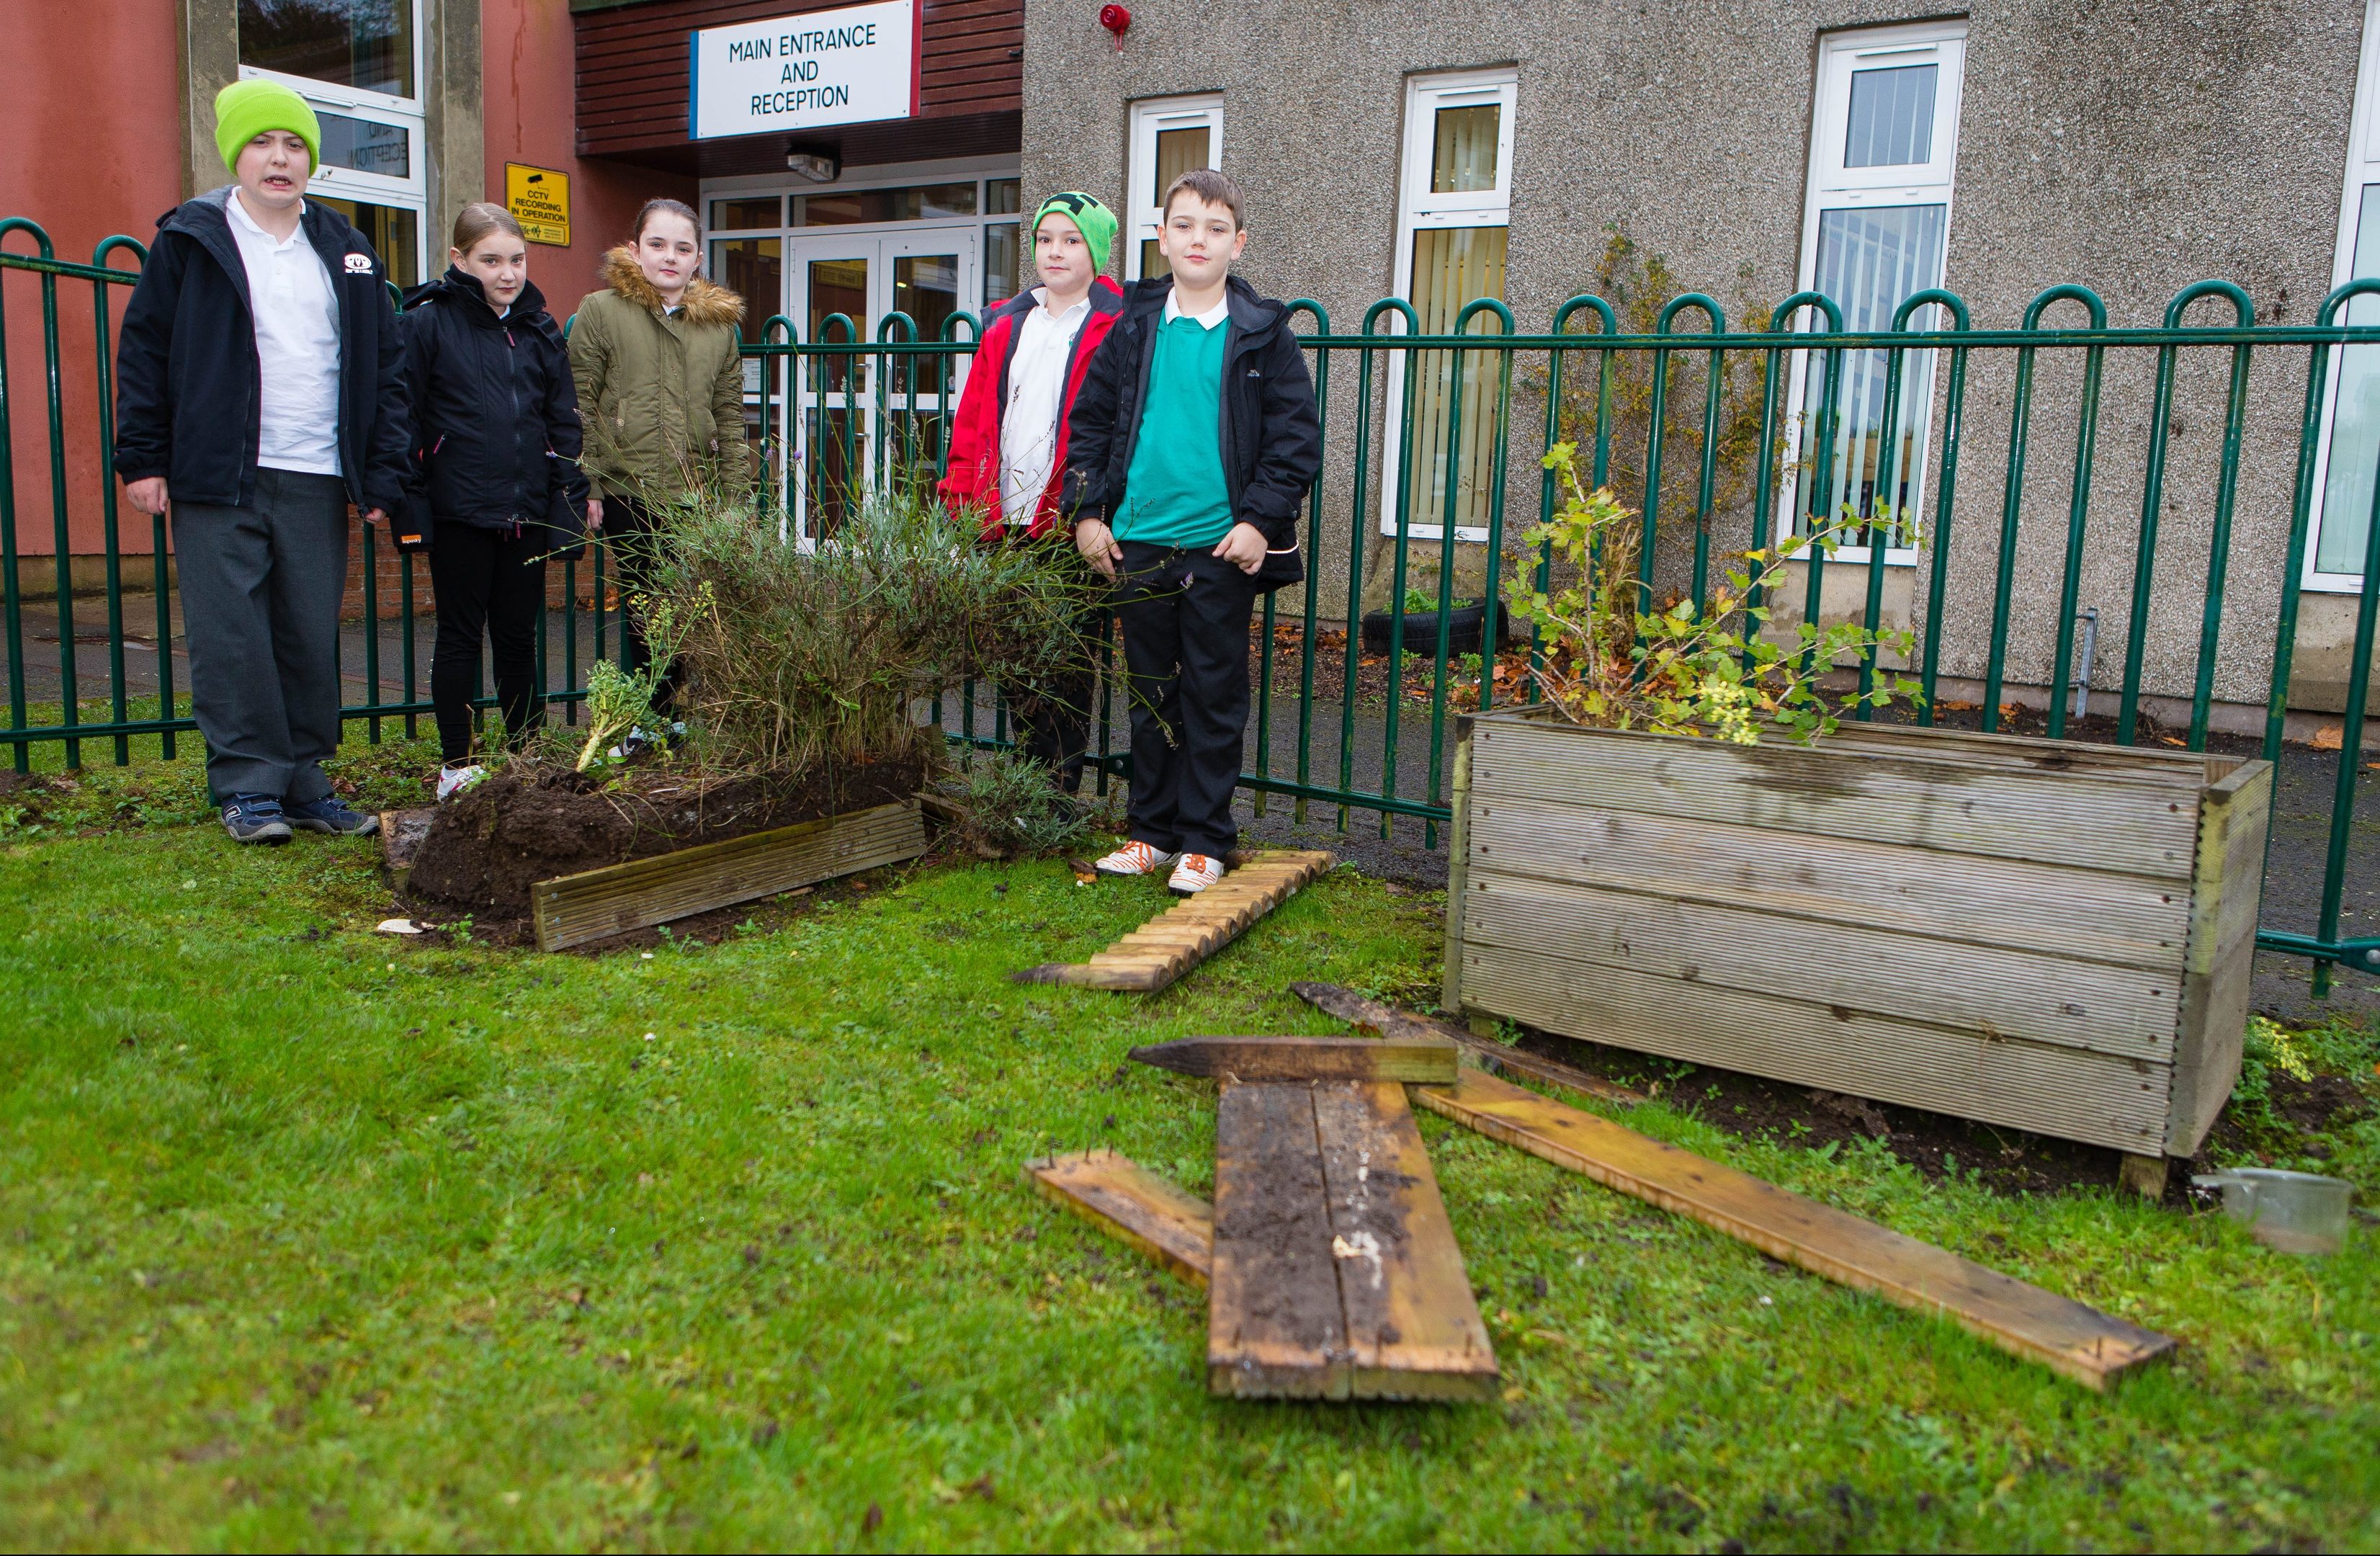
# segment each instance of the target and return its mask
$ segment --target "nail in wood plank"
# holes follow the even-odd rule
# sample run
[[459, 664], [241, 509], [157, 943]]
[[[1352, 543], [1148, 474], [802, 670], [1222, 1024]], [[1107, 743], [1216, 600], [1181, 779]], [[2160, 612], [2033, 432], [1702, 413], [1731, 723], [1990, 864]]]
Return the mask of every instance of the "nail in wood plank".
[[1459, 1048], [1442, 1039], [1418, 1040], [1324, 1036], [1243, 1037], [1207, 1036], [1133, 1048], [1128, 1057], [1155, 1067], [1191, 1076], [1235, 1078], [1242, 1081], [1289, 1080], [1373, 1080], [1450, 1085], [1456, 1079]]
[[1613, 1188], [1702, 1222], [1784, 1261], [1909, 1308], [1946, 1318], [1985, 1341], [2100, 1391], [2131, 1368], [2172, 1355], [2178, 1343], [1911, 1237], [1486, 1075], [1464, 1071], [1452, 1088], [1416, 1088], [1414, 1099], [1431, 1111]]

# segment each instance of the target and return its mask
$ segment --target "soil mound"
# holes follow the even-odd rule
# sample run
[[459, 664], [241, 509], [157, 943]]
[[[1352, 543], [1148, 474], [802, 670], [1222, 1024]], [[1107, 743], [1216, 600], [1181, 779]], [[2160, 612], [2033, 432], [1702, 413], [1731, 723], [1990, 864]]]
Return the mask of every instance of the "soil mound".
[[441, 806], [413, 860], [406, 889], [416, 899], [500, 918], [526, 915], [536, 881], [908, 798], [918, 792], [925, 774], [916, 763], [882, 763], [786, 778], [751, 776], [702, 780], [660, 769], [609, 784], [572, 770], [502, 771]]

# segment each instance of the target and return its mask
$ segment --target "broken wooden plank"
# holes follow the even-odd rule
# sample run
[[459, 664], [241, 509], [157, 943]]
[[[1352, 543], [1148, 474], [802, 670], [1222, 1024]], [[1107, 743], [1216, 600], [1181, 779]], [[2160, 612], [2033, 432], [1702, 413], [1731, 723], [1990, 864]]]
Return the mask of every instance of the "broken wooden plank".
[[2177, 1342], [1860, 1218], [1493, 1077], [1465, 1071], [1451, 1088], [1417, 1088], [1413, 1096], [1435, 1112], [1613, 1188], [1702, 1222], [1787, 1262], [1912, 1309], [1947, 1318], [1980, 1339], [2098, 1390], [2143, 1364], [2171, 1356]]
[[1224, 1082], [1218, 1107], [1215, 1236], [1210, 1289], [1208, 1361], [1209, 1392], [1235, 1397], [1476, 1399], [1492, 1397], [1497, 1377], [1494, 1356], [1402, 1085], [1394, 1082]]
[[1326, 1013], [1385, 1038], [1431, 1039], [1452, 1042], [1489, 1072], [1532, 1079], [1597, 1100], [1633, 1106], [1649, 1100], [1645, 1094], [1556, 1061], [1483, 1039], [1453, 1024], [1387, 1004], [1335, 984], [1303, 981], [1289, 984], [1289, 991]]
[[1224, 1084], [1219, 1099], [1216, 1144], [1215, 1245], [1210, 1272], [1208, 1364], [1210, 1392], [1245, 1397], [1346, 1398], [1350, 1381], [1346, 1339], [1328, 1200], [1310, 1087], [1294, 1083]]
[[531, 890], [533, 919], [540, 949], [550, 952], [906, 859], [924, 853], [926, 841], [918, 805], [910, 799], [684, 849], [534, 883]]
[[1047, 964], [1012, 973], [1013, 980], [1149, 992], [1163, 989], [1220, 950], [1331, 865], [1332, 855], [1320, 850], [1280, 850], [1257, 853], [1205, 891], [1184, 899], [1082, 964]]
[[1212, 1037], [1192, 1038], [1131, 1049], [1128, 1057], [1149, 1065], [1184, 1075], [1251, 1081], [1280, 1080], [1375, 1080], [1427, 1084], [1451, 1084], [1457, 1076], [1459, 1047], [1441, 1039], [1422, 1039], [1297, 1036], [1271, 1037]]
[[1312, 1090], [1350, 1351], [1349, 1394], [1355, 1398], [1484, 1400], [1494, 1398], [1500, 1371], [1429, 1161], [1402, 1086], [1392, 1081], [1315, 1085]]
[[1028, 1163], [1026, 1170], [1044, 1197], [1085, 1218], [1101, 1230], [1140, 1250], [1179, 1278], [1203, 1288], [1208, 1283], [1213, 1235], [1213, 1207], [1111, 1149], [1059, 1154]]

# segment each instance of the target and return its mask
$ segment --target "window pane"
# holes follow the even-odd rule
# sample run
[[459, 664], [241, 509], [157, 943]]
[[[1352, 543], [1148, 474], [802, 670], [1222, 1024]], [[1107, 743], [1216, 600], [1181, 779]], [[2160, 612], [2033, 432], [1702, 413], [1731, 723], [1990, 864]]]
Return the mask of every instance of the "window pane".
[[361, 232], [382, 261], [388, 280], [402, 289], [416, 286], [421, 281], [419, 241], [419, 215], [411, 210], [320, 195], [310, 191], [305, 196], [342, 213]]
[[[833, 345], [866, 340], [868, 330], [868, 261], [863, 258], [811, 261], [808, 266], [808, 304], [806, 338], [809, 343]], [[853, 357], [840, 354], [811, 359], [811, 387], [842, 391], [851, 381]], [[827, 320], [837, 313], [845, 317], [850, 328], [837, 325], [831, 334], [825, 329]]]
[[[1895, 310], [1911, 294], [1940, 285], [1946, 206], [1926, 205], [1829, 211], [1821, 213], [1814, 287], [1840, 303], [1847, 331], [1887, 331]], [[1863, 521], [1877, 518], [1877, 483], [1887, 436], [1882, 416], [1890, 353], [1880, 350], [1844, 351], [1838, 393], [1831, 506], [1838, 516], [1847, 508]], [[1922, 441], [1930, 418], [1932, 351], [1905, 353], [1893, 456], [1893, 491], [1881, 494], [1887, 505], [1903, 517], [1913, 513]], [[1813, 354], [1805, 378], [1804, 425], [1815, 430], [1824, 393], [1825, 358]], [[1817, 512], [1820, 481], [1812, 469], [1801, 504], [1805, 517]], [[1926, 309], [1911, 321], [1920, 327], [1931, 326]]]
[[413, 0], [240, 0], [238, 33], [239, 60], [243, 65], [403, 97], [414, 97]]
[[1156, 239], [1144, 239], [1141, 246], [1141, 275], [1145, 280], [1170, 275], [1170, 262], [1162, 253]]
[[1160, 130], [1155, 137], [1154, 186], [1148, 197], [1148, 204], [1159, 205], [1174, 179], [1189, 170], [1209, 166], [1209, 128], [1201, 126]]
[[984, 230], [984, 306], [988, 309], [1008, 300], [1023, 288], [1020, 268], [1020, 223], [1011, 222], [988, 225]]
[[[1415, 237], [1412, 297], [1422, 334], [1451, 334], [1463, 305], [1479, 298], [1502, 298], [1508, 231], [1503, 226], [1423, 230]], [[1444, 523], [1450, 472], [1450, 424], [1457, 397], [1451, 352], [1420, 352], [1411, 437], [1413, 478], [1406, 521], [1413, 530], [1439, 530]], [[1490, 353], [1471, 353], [1464, 358], [1460, 393], [1462, 450], [1451, 461], [1458, 480], [1456, 523], [1459, 528], [1485, 528], [1492, 497], [1496, 367]], [[1498, 326], [1492, 316], [1472, 320], [1473, 332], [1493, 332]]]
[[399, 126], [360, 119], [326, 111], [317, 111], [321, 132], [321, 160], [323, 164], [399, 179], [410, 176], [409, 132]]
[[1938, 66], [1927, 65], [1853, 71], [1852, 78], [1848, 132], [1844, 159], [1846, 168], [1913, 164], [1929, 163]]
[[1486, 104], [1439, 109], [1436, 114], [1431, 189], [1433, 193], [1492, 191], [1497, 186], [1500, 104]]
[[[957, 255], [897, 256], [893, 260], [893, 309], [907, 315], [917, 327], [917, 338], [924, 342], [940, 338], [944, 324], [959, 308]], [[894, 393], [912, 393], [913, 364], [916, 393], [936, 394], [940, 379], [935, 359], [923, 359], [893, 358]]]
[[793, 225], [832, 225], [868, 224], [974, 215], [977, 208], [977, 185], [971, 182], [891, 189], [858, 190], [796, 197], [794, 201]]
[[783, 310], [782, 239], [772, 237], [721, 240], [712, 244], [711, 273], [747, 300], [744, 335], [747, 341], [759, 341], [766, 320]]
[[780, 200], [772, 197], [713, 201], [710, 224], [715, 230], [731, 230], [778, 227], [781, 224]]
[[990, 179], [987, 186], [986, 214], [1021, 213], [1021, 179]]
[[[2373, 503], [2375, 469], [2380, 468], [2380, 346], [2360, 345], [2336, 348], [2338, 385], [2323, 497], [2323, 511], [2316, 553], [2318, 571], [2359, 576], [2362, 572]], [[2380, 275], [2380, 185], [2369, 185], [2362, 192], [2351, 269], [2354, 278]], [[2349, 302], [2340, 322], [2356, 326], [2380, 323], [2380, 298], [2361, 295]]]

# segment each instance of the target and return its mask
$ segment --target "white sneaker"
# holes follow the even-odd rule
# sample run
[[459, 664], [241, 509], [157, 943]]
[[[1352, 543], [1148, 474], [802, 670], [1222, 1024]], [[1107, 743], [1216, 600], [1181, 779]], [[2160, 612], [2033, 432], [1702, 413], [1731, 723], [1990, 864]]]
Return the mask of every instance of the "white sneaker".
[[1176, 857], [1138, 840], [1133, 840], [1095, 862], [1094, 870], [1100, 875], [1121, 877], [1137, 877], [1155, 873], [1170, 865]]
[[1191, 853], [1182, 855], [1168, 881], [1168, 890], [1177, 895], [1187, 896], [1194, 895], [1219, 881], [1225, 872], [1224, 861], [1218, 857]]
[[454, 795], [472, 787], [486, 776], [485, 767], [474, 765], [443, 767], [436, 787], [436, 801], [443, 802]]

